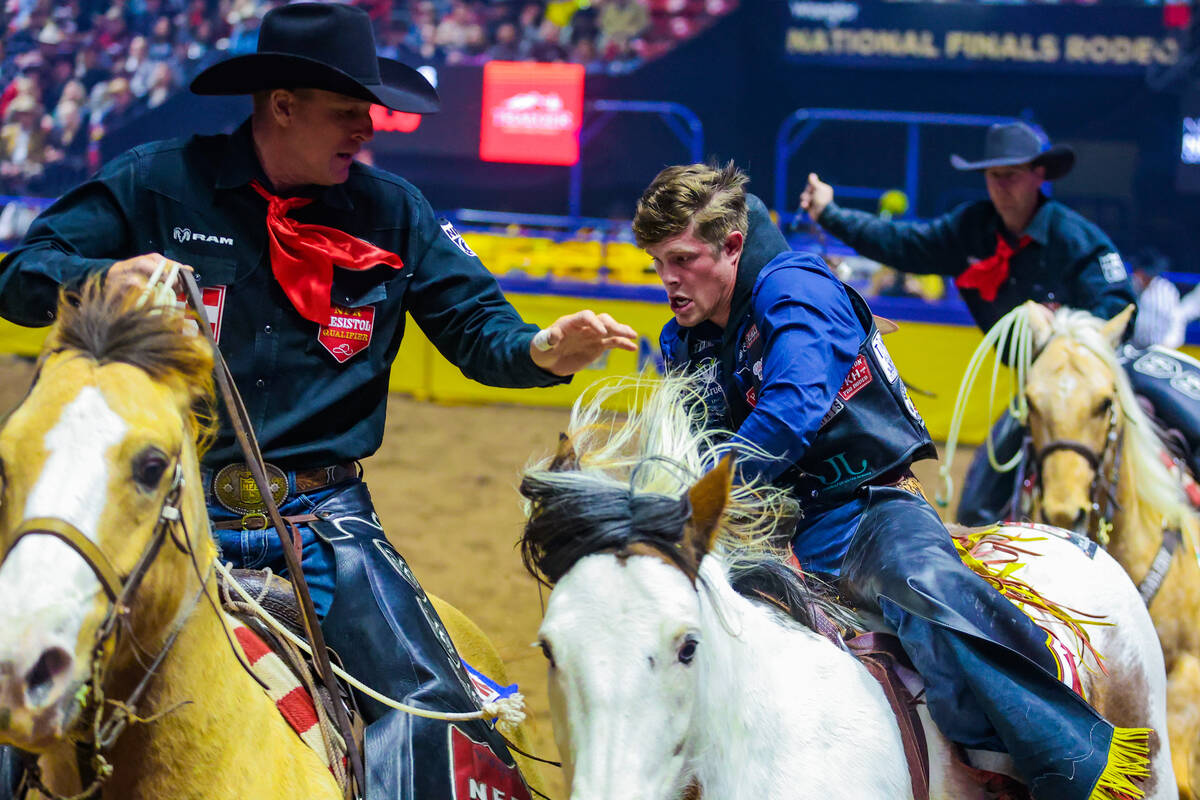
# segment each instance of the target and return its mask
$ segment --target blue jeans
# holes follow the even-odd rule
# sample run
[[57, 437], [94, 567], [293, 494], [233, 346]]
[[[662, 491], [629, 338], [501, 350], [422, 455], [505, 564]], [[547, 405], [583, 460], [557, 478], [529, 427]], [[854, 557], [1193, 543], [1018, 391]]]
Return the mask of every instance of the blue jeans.
[[[279, 535], [274, 527], [253, 530], [222, 530], [214, 531], [221, 553], [221, 558], [239, 568], [256, 569], [268, 568], [287, 577], [286, 564]], [[336, 588], [337, 569], [332, 547], [306, 525], [298, 525], [302, 542], [301, 566], [318, 617], [323, 619], [330, 608]], [[345, 508], [345, 503], [339, 501], [349, 488], [359, 485], [360, 481], [352, 481], [340, 485], [290, 497], [278, 508], [282, 516], [310, 514], [335, 505], [342, 513], [358, 511], [370, 515], [373, 510], [368, 503], [364, 508]], [[217, 503], [210, 495], [207, 499], [209, 517], [214, 523], [240, 519], [243, 515], [230, 511]], [[294, 475], [288, 473], [289, 486], [294, 486]], [[291, 540], [291, 531], [285, 531], [284, 538]]]

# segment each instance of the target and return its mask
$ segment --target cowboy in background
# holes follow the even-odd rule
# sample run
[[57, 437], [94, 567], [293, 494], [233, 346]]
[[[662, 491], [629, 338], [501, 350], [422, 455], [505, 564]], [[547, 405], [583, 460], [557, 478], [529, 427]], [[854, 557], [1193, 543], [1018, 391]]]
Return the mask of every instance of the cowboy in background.
[[[834, 201], [834, 190], [813, 172], [800, 197], [800, 206], [823, 228], [865, 256], [905, 272], [951, 276], [979, 329], [986, 332], [1004, 315], [1027, 300], [1084, 310], [1108, 320], [1134, 300], [1134, 293], [1120, 256], [1108, 236], [1090, 221], [1043, 193], [1041, 184], [1064, 177], [1075, 164], [1075, 152], [1065, 144], [1043, 148], [1038, 134], [1026, 124], [1016, 122], [991, 126], [985, 136], [983, 157], [973, 162], [954, 154], [949, 161], [956, 170], [984, 172], [989, 199], [961, 205], [945, 215], [923, 222], [889, 222], [866, 212], [839, 207]], [[978, 448], [964, 482], [957, 522], [968, 525], [990, 524], [1001, 518], [1012, 495], [1015, 471], [998, 475], [988, 463], [986, 448]], [[1009, 460], [1023, 443], [1023, 428], [1005, 412], [990, 432], [999, 461]]]
[[[377, 57], [370, 19], [361, 8], [334, 3], [298, 3], [274, 9], [263, 17], [256, 52], [216, 63], [193, 79], [191, 90], [204, 95], [253, 94], [253, 115], [231, 134], [152, 143], [133, 148], [46, 210], [0, 266], [0, 315], [22, 325], [52, 323], [59, 288], [101, 273], [107, 291], [139, 291], [161, 261], [190, 266], [204, 293], [210, 321], [256, 428], [280, 512], [297, 527], [302, 566], [326, 639], [350, 673], [389, 697], [446, 711], [476, 711], [477, 702], [447, 635], [402, 557], [386, 541], [357, 461], [375, 452], [383, 435], [389, 372], [403, 337], [406, 311], [448, 359], [474, 379], [497, 386], [528, 387], [557, 385], [613, 347], [635, 350], [635, 331], [606, 315], [583, 311], [560, 318], [543, 331], [524, 322], [450, 222], [437, 219], [421, 192], [401, 178], [354, 160], [372, 136], [371, 104], [413, 114], [438, 111], [440, 98], [423, 76], [399, 62]], [[366, 718], [366, 797], [370, 800], [410, 800], [452, 795], [446, 723], [407, 716], [360, 695], [358, 703]], [[284, 569], [282, 545], [263, 515], [265, 505], [251, 483], [227, 418], [202, 463], [209, 513], [224, 559], [239, 567]], [[478, 721], [458, 726], [511, 766], [506, 747], [489, 725]]]

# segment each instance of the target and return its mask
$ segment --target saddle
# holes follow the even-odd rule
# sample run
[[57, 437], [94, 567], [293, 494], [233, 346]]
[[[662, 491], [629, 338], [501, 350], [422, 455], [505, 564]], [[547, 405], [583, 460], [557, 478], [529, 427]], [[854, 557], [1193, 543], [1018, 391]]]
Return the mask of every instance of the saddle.
[[[253, 675], [275, 701], [281, 714], [309, 746], [328, 762], [345, 796], [354, 797], [353, 781], [346, 769], [346, 745], [336, 728], [334, 700], [321, 682], [311, 657], [293, 645], [260, 617], [257, 611], [220, 574], [219, 589], [223, 609], [233, 620], [233, 632]], [[290, 582], [269, 570], [232, 569], [232, 577], [258, 605], [297, 637], [306, 639], [302, 611]], [[338, 700], [346, 711], [360, 752], [364, 742], [365, 726], [348, 685], [338, 680]], [[340, 658], [330, 649], [331, 660], [340, 666]]]
[[[883, 631], [867, 631], [836, 642], [855, 656], [880, 685], [897, 721], [912, 783], [914, 800], [930, 800], [930, 769], [925, 730], [918, 711], [924, 689], [923, 679], [916, 671], [896, 636]], [[996, 800], [1033, 800], [1026, 786], [1010, 776], [977, 768], [970, 764], [965, 751], [960, 748], [955, 754], [963, 769]]]

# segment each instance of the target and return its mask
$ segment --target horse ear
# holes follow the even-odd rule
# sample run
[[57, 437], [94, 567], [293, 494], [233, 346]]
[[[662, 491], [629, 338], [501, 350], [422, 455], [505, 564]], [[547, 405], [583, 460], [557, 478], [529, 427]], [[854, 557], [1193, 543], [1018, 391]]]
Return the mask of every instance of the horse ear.
[[579, 465], [578, 459], [568, 434], [560, 432], [556, 453], [549, 466], [549, 471], [573, 471], [578, 469]]
[[696, 557], [697, 562], [711, 550], [719, 530], [721, 517], [725, 509], [732, 484], [733, 468], [733, 454], [725, 456], [715, 468], [702, 477], [689, 489], [688, 496], [692, 511], [691, 522], [685, 535], [685, 542]]
[[1031, 300], [1025, 302], [1027, 316], [1034, 338], [1034, 348], [1040, 351], [1051, 338], [1053, 330], [1053, 312], [1046, 306]]
[[1105, 337], [1114, 348], [1119, 347], [1127, 329], [1135, 309], [1135, 305], [1131, 303], [1111, 319], [1103, 324], [1102, 331]]

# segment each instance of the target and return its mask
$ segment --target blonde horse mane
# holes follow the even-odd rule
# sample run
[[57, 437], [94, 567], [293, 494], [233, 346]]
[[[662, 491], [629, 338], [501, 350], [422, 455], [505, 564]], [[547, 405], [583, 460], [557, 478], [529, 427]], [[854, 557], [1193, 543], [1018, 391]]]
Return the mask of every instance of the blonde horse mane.
[[[704, 377], [674, 373], [659, 379], [645, 377], [603, 380], [589, 387], [574, 403], [566, 432], [579, 466], [569, 471], [551, 470], [552, 457], [533, 462], [524, 471], [525, 476], [549, 485], [626, 489], [636, 494], [681, 495], [726, 454], [771, 458], [764, 451], [726, 431], [706, 429], [702, 422], [706, 413], [702, 391]], [[729, 554], [756, 555], [778, 550], [769, 543], [778, 535], [787, 536], [799, 510], [788, 491], [762, 483], [735, 484], [723, 513], [717, 544]], [[635, 397], [627, 413], [613, 410], [627, 392]], [[526, 504], [526, 516], [533, 510]]]
[[1051, 320], [1051, 338], [1065, 337], [1082, 347], [1101, 361], [1113, 376], [1117, 397], [1125, 422], [1124, 432], [1125, 458], [1131, 461], [1132, 473], [1138, 477], [1133, 488], [1139, 503], [1161, 516], [1167, 526], [1185, 531], [1189, 526], [1194, 513], [1177, 480], [1171, 475], [1161, 460], [1162, 444], [1158, 428], [1147, 415], [1138, 401], [1126, 372], [1118, 361], [1116, 353], [1102, 330], [1104, 322], [1085, 311], [1059, 308]]
[[[966, 404], [982, 366], [989, 356], [994, 358], [989, 398], [989, 418], [993, 417], [993, 402], [1002, 362], [1007, 363], [1014, 373], [1015, 390], [1008, 407], [1013, 416], [1024, 426], [1027, 418], [1026, 391], [1029, 372], [1034, 360], [1052, 339], [1065, 338], [1083, 348], [1100, 360], [1111, 373], [1125, 424], [1123, 430], [1125, 457], [1130, 461], [1137, 479], [1134, 491], [1139, 503], [1161, 515], [1165, 524], [1186, 531], [1192, 528], [1194, 514], [1177, 480], [1173, 478], [1160, 459], [1162, 446], [1158, 431], [1137, 400], [1128, 377], [1103, 329], [1105, 322], [1085, 311], [1061, 308], [1051, 314], [1045, 307], [1029, 301], [1010, 311], [989, 330], [976, 350], [962, 379], [946, 447], [946, 455], [941, 471], [944, 486], [938, 502], [944, 502], [953, 491], [949, 477]], [[986, 442], [990, 463], [999, 471], [1009, 471], [1019, 462], [1021, 452], [1005, 464], [997, 463], [990, 434]]]
[[60, 292], [56, 321], [47, 338], [39, 359], [39, 369], [50, 356], [65, 352], [75, 352], [100, 364], [122, 363], [137, 367], [181, 396], [189, 399], [189, 419], [198, 454], [202, 454], [215, 435], [218, 421], [215, 411], [212, 353], [204, 337], [183, 332], [187, 315], [178, 309], [141, 305], [134, 292], [105, 293], [99, 277], [92, 277], [77, 292], [64, 289]]

